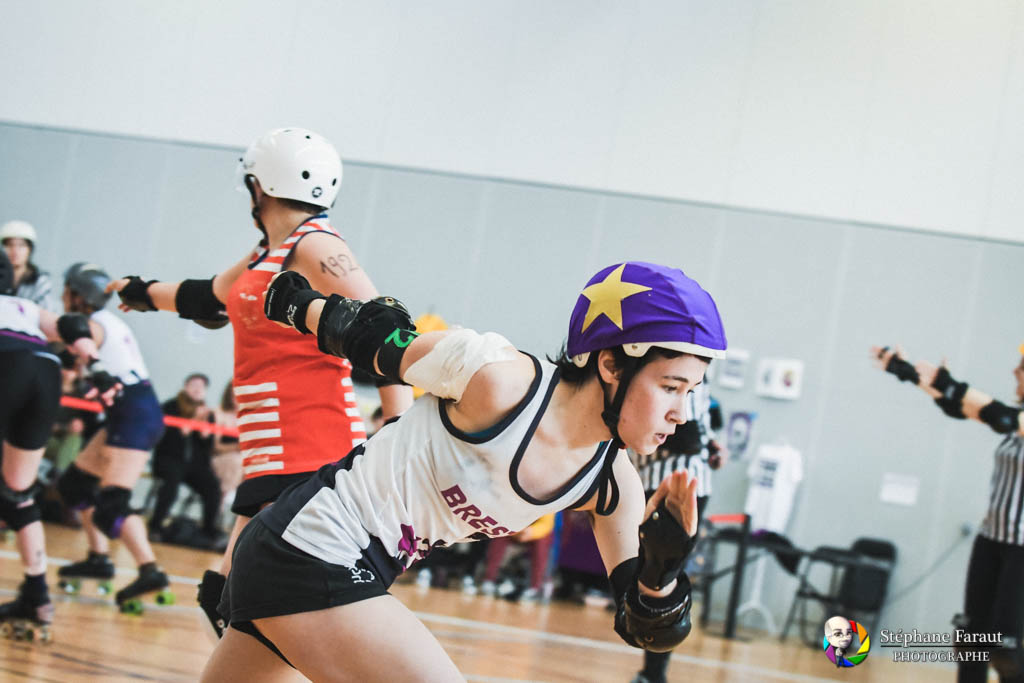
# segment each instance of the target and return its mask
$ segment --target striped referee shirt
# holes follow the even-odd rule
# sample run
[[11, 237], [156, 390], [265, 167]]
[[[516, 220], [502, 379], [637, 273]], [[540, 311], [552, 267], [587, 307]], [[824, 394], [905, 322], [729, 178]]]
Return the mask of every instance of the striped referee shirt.
[[715, 435], [711, 427], [710, 402], [710, 392], [703, 383], [687, 394], [687, 419], [696, 421], [700, 437], [701, 449], [699, 453], [690, 455], [676, 454], [663, 458], [657, 452], [647, 455], [638, 455], [630, 450], [629, 454], [641, 478], [645, 491], [653, 491], [667, 475], [673, 472], [687, 471], [689, 475], [697, 480], [697, 497], [711, 496], [711, 469], [708, 463], [710, 441], [715, 440]]
[[1007, 435], [995, 451], [995, 466], [991, 480], [989, 506], [980, 533], [988, 539], [999, 542], [1017, 545], [1024, 545], [1024, 529], [1022, 515], [1024, 508], [1024, 437], [1016, 433]]

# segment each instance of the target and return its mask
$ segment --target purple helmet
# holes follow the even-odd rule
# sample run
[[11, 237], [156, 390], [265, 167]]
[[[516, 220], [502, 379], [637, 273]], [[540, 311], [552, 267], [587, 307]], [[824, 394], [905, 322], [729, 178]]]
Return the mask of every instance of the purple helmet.
[[577, 366], [584, 367], [592, 351], [622, 346], [626, 354], [633, 357], [641, 357], [653, 346], [715, 359], [725, 358], [727, 345], [724, 330], [716, 305], [708, 292], [678, 269], [645, 262], [627, 262], [605, 267], [590, 279], [577, 301], [570, 320], [567, 352]]

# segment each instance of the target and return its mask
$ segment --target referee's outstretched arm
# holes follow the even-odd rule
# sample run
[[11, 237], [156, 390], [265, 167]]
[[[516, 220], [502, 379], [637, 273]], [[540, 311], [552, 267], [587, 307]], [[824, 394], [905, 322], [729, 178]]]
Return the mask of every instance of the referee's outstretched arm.
[[902, 381], [912, 382], [932, 398], [935, 402], [948, 416], [960, 419], [969, 418], [983, 423], [999, 434], [1016, 433], [1024, 436], [1024, 413], [1019, 406], [1010, 406], [994, 399], [989, 395], [955, 379], [949, 372], [944, 363], [940, 367], [925, 361], [919, 361], [913, 365], [905, 359], [901, 347], [892, 348], [886, 347], [871, 347], [872, 358], [877, 366], [895, 375]]

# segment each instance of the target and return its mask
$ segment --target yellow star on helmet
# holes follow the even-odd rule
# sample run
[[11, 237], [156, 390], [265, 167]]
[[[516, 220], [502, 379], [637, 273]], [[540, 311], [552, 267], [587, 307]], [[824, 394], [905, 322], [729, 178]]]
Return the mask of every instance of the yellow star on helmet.
[[603, 281], [589, 286], [582, 291], [582, 295], [586, 297], [590, 302], [583, 324], [581, 332], [585, 332], [598, 316], [604, 314], [621, 330], [623, 326], [621, 302], [630, 296], [650, 290], [651, 288], [634, 283], [621, 281], [622, 275], [626, 264], [622, 264], [610, 273]]

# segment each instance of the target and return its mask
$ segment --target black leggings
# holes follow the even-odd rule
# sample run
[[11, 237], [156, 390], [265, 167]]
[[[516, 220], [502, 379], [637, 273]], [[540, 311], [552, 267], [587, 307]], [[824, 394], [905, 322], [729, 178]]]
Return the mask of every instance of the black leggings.
[[[1024, 626], [1024, 546], [996, 542], [979, 535], [975, 540], [969, 563], [965, 593], [964, 611], [969, 621], [967, 630], [976, 633], [990, 633], [1001, 632], [1005, 635], [1016, 637], [1019, 644]], [[958, 666], [958, 683], [981, 682], [986, 681], [988, 662], [961, 662]], [[1001, 678], [1004, 683], [1011, 681], [1024, 681], [1024, 676], [1017, 676], [1009, 679]]]
[[160, 531], [167, 516], [177, 497], [180, 484], [184, 483], [195, 491], [201, 498], [203, 511], [202, 529], [206, 534], [214, 535], [218, 533], [217, 520], [219, 515], [222, 496], [220, 483], [213, 471], [208, 457], [196, 457], [188, 461], [175, 458], [162, 458], [158, 466], [154, 463], [155, 473], [161, 480], [152, 516], [149, 525], [151, 530]]
[[61, 386], [60, 365], [52, 354], [41, 355], [33, 351], [9, 351], [0, 353], [0, 438], [20, 449], [33, 450], [44, 447], [52, 434], [52, 428], [59, 409]]

